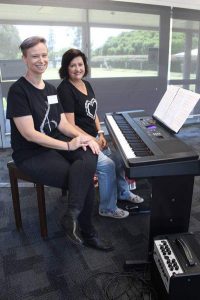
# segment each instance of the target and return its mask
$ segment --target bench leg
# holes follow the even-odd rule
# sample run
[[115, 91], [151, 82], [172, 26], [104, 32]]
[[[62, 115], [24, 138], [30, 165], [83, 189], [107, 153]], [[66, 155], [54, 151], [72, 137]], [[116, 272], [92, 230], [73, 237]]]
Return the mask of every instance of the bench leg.
[[40, 227], [41, 235], [43, 238], [47, 237], [48, 233], [47, 229], [46, 212], [45, 199], [44, 186], [39, 184], [36, 184], [37, 195], [38, 205], [39, 215]]
[[17, 179], [14, 172], [13, 171], [9, 169], [9, 174], [10, 178], [11, 188], [12, 197], [14, 213], [16, 226], [19, 231], [22, 227], [21, 213], [20, 206], [19, 196], [18, 183]]

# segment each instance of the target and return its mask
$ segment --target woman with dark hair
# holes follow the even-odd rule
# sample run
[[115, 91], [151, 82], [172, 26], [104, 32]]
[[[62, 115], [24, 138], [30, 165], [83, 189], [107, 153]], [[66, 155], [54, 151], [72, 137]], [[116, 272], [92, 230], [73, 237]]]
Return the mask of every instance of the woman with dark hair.
[[129, 190], [129, 186], [125, 178], [124, 170], [121, 162], [116, 153], [111, 152], [107, 145], [103, 130], [102, 131], [97, 113], [97, 101], [93, 90], [89, 82], [83, 79], [87, 75], [88, 71], [87, 59], [84, 53], [77, 49], [70, 49], [63, 54], [62, 58], [61, 67], [59, 71], [60, 76], [63, 80], [57, 89], [58, 95], [64, 110], [65, 115], [67, 119], [80, 133], [85, 134], [99, 144], [101, 151], [98, 157], [97, 169], [96, 171], [98, 178], [100, 195], [99, 214], [103, 216], [122, 219], [126, 217], [130, 214], [126, 211], [117, 207], [117, 199], [123, 200], [127, 200], [133, 203], [141, 203], [143, 199]]
[[62, 224], [66, 232], [67, 237], [76, 244], [89, 246], [102, 250], [113, 250], [110, 245], [100, 240], [97, 235], [92, 223], [92, 212], [94, 197], [93, 177], [95, 172], [99, 149], [98, 144], [88, 136], [81, 133], [68, 122], [64, 114], [58, 99], [55, 87], [42, 79], [42, 75], [48, 67], [48, 52], [45, 39], [37, 36], [33, 36], [23, 41], [20, 46], [23, 60], [27, 67], [27, 73], [14, 83], [9, 90], [7, 101], [7, 118], [10, 119], [11, 127], [11, 143], [13, 150], [13, 159], [18, 167], [35, 181], [50, 186], [62, 188], [67, 188], [69, 192], [68, 203], [68, 209], [62, 220]]

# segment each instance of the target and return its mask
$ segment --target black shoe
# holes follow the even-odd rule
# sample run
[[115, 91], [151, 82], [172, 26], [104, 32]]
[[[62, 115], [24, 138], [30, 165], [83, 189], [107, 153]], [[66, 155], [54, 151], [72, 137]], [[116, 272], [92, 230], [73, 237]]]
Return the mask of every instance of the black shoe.
[[83, 245], [83, 240], [80, 232], [78, 226], [77, 218], [74, 216], [70, 214], [64, 216], [61, 222], [63, 228], [64, 228], [66, 235], [71, 241], [77, 245]]
[[99, 239], [97, 235], [92, 235], [94, 236], [86, 237], [83, 236], [83, 244], [84, 246], [93, 248], [98, 250], [105, 251], [110, 251], [114, 250], [114, 249], [113, 245], [109, 242], [104, 240]]

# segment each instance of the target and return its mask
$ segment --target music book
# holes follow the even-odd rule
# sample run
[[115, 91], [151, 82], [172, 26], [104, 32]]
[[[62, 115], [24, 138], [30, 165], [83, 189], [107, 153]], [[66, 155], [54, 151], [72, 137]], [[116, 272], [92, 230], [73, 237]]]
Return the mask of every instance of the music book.
[[178, 132], [197, 103], [200, 98], [200, 94], [198, 94], [189, 90], [187, 90], [177, 86], [168, 86], [168, 87], [160, 102], [153, 115], [156, 119], [166, 126], [171, 130], [176, 133]]

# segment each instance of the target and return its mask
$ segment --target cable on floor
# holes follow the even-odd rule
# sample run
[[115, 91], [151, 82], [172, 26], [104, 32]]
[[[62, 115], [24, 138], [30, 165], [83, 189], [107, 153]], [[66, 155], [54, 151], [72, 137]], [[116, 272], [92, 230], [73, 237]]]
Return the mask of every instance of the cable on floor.
[[84, 294], [88, 300], [121, 300], [119, 299], [127, 300], [131, 299], [138, 300], [158, 300], [156, 292], [147, 276], [146, 272], [142, 273], [134, 270], [130, 272], [101, 272], [94, 274], [87, 279], [84, 283], [82, 289]]

